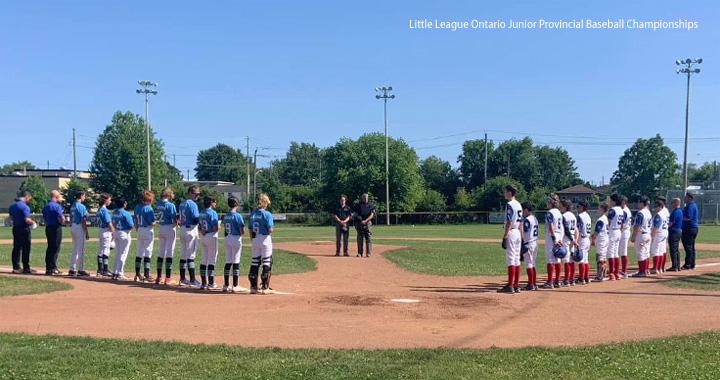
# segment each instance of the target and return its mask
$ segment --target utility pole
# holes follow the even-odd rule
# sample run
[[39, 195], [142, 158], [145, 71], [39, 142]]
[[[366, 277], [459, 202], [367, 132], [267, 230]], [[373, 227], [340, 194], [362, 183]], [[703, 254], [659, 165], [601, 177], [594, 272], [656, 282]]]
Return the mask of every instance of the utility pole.
[[145, 98], [145, 108], [146, 138], [146, 144], [147, 166], [147, 189], [151, 191], [151, 159], [150, 152], [149, 111], [149, 94], [157, 95], [157, 90], [151, 89], [148, 87], [157, 87], [157, 83], [150, 81], [146, 80], [142, 80], [137, 83], [143, 87], [143, 89], [136, 89], [136, 93], [140, 94], [144, 94]]
[[176, 156], [177, 155], [173, 154], [173, 166], [176, 167], [177, 167], [176, 164]]
[[487, 181], [487, 164], [488, 144], [488, 140], [487, 133], [485, 133], [485, 146], [484, 169], [484, 178], [483, 189], [485, 188], [485, 184]]
[[246, 196], [248, 201], [250, 201], [250, 168], [249, 147], [249, 136], [246, 136], [246, 169], [247, 177]]
[[510, 152], [508, 152], [507, 159], [507, 175], [509, 179], [510, 177]]
[[683, 193], [687, 192], [688, 182], [688, 147], [689, 125], [689, 107], [690, 85], [690, 80], [691, 74], [697, 74], [701, 72], [699, 68], [692, 69], [693, 64], [702, 64], [702, 58], [694, 59], [688, 59], [683, 60], [677, 60], [675, 65], [686, 65], [686, 67], [681, 69], [677, 69], [676, 72], [678, 74], [682, 73], [687, 75], [686, 109], [685, 122], [685, 137], [684, 152], [683, 175]]
[[76, 146], [76, 139], [75, 128], [73, 128], [73, 133], [72, 137], [73, 145], [73, 176], [76, 180], [77, 178], [77, 165]]
[[375, 90], [377, 92], [382, 92], [382, 95], [376, 95], [376, 99], [383, 99], [384, 103], [384, 115], [385, 137], [385, 171], [386, 193], [386, 225], [390, 225], [390, 210], [389, 175], [389, 147], [388, 128], [387, 105], [387, 99], [394, 99], [396, 95], [387, 95], [393, 89], [391, 85], [387, 87], [376, 87]]

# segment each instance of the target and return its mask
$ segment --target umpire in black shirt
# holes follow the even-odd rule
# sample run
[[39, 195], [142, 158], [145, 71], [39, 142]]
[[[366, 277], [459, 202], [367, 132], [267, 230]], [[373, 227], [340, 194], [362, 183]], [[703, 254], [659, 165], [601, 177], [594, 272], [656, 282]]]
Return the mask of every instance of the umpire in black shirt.
[[372, 220], [375, 215], [375, 208], [374, 204], [368, 201], [368, 194], [364, 193], [361, 198], [361, 202], [355, 206], [355, 216], [356, 220], [355, 225], [357, 232], [358, 257], [363, 257], [363, 241], [365, 241], [366, 247], [366, 257], [370, 257], [372, 252], [372, 245], [371, 238], [372, 234], [371, 230]]
[[343, 256], [349, 256], [348, 251], [349, 230], [349, 226], [351, 218], [351, 209], [347, 204], [347, 198], [344, 194], [340, 196], [339, 207], [335, 210], [334, 219], [336, 226], [336, 249], [335, 256], [340, 256], [341, 248], [341, 236], [342, 238]]

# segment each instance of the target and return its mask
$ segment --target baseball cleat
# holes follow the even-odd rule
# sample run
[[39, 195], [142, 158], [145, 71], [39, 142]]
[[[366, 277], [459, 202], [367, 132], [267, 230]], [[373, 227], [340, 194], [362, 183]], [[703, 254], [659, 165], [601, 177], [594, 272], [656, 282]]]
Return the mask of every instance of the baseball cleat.
[[275, 291], [271, 288], [262, 288], [261, 290], [261, 294], [266, 295], [275, 294]]
[[519, 293], [521, 292], [521, 288], [518, 286], [514, 286], [513, 288], [515, 292], [515, 293]]
[[647, 277], [647, 274], [644, 272], [639, 272], [634, 274], [633, 273], [632, 277], [641, 278]]
[[561, 282], [557, 281], [559, 282], [554, 282], [553, 284], [554, 288], [561, 288], [562, 286]]
[[104, 271], [102, 274], [103, 277], [111, 277], [113, 276], [111, 272], [107, 271]]
[[83, 270], [84, 271], [81, 271], [77, 272], [77, 276], [80, 277], [90, 277], [90, 274]]
[[218, 285], [213, 283], [214, 284], [211, 284], [207, 285], [205, 289], [209, 291], [213, 291], [221, 289], [222, 288]]
[[222, 288], [222, 292], [227, 292], [229, 291], [229, 287], [226, 285], [225, 284]]
[[161, 277], [159, 277], [155, 279], [155, 284], [158, 285], [162, 284], [164, 283], [164, 279]]
[[547, 282], [543, 284], [538, 288], [543, 289], [554, 289], [554, 285], [552, 283], [548, 282]]
[[657, 274], [658, 273], [657, 270], [653, 269], [651, 269], [650, 272], [651, 275]]
[[122, 274], [120, 275], [115, 279], [119, 280], [124, 281], [128, 281], [131, 279], [123, 274]]
[[250, 294], [258, 294], [259, 292], [258, 293], [258, 288], [256, 287], [251, 287], [250, 290]]
[[624, 279], [628, 278], [629, 277], [627, 273], [625, 272], [621, 272], [620, 275], [621, 278]]
[[230, 288], [231, 292], [236, 293], [249, 293], [249, 290], [246, 288], [238, 286], [237, 286]]
[[202, 284], [196, 280], [191, 282], [190, 282], [188, 286], [190, 287], [199, 288], [200, 288]]
[[22, 274], [22, 270], [20, 269], [13, 269], [12, 272], [12, 274]]
[[144, 278], [143, 276], [143, 281], [146, 282], [152, 283], [156, 281], [155, 280], [153, 277], [149, 276], [145, 276]]
[[175, 285], [176, 283], [172, 278], [168, 277], [166, 278], [165, 279], [164, 284], [167, 285]]
[[134, 282], [142, 282], [142, 277], [139, 275], [135, 275], [133, 279]]
[[533, 291], [537, 290], [537, 286], [527, 284], [523, 289], [523, 290], [528, 291]]
[[514, 287], [507, 285], [497, 290], [497, 293], [505, 293], [514, 294], [515, 292], [515, 291]]
[[179, 286], [188, 286], [190, 285], [190, 281], [186, 279], [181, 279], [179, 283]]
[[364, 255], [362, 253], [358, 253], [357, 256], [357, 257], [361, 257]]
[[76, 276], [77, 274], [78, 273], [74, 270], [69, 270], [67, 275], [70, 276]]

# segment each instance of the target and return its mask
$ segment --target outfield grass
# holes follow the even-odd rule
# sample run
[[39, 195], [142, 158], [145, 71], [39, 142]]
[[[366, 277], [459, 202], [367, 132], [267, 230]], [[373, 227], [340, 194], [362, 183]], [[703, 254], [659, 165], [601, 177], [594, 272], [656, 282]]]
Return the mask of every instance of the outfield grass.
[[[300, 273], [317, 269], [315, 261], [303, 255], [278, 249], [273, 249], [273, 274]], [[84, 259], [84, 268], [90, 273], [95, 273], [97, 269], [97, 256], [98, 242], [86, 242], [86, 251]], [[46, 245], [34, 243], [31, 250], [31, 267], [39, 271], [45, 271], [45, 251]], [[58, 268], [68, 268], [72, 245], [71, 243], [63, 243], [58, 258]], [[11, 266], [11, 259], [12, 245], [0, 245], [0, 265]], [[136, 248], [136, 243], [133, 239], [125, 266], [126, 275], [134, 272], [134, 264]], [[241, 270], [248, 270], [251, 259], [251, 251], [248, 243], [242, 247]], [[221, 269], [225, 262], [225, 255], [221, 239], [217, 262]], [[173, 265], [173, 272], [176, 277], [179, 269], [179, 248], [176, 247], [175, 258]], [[155, 276], [157, 246], [158, 242], [155, 241], [156, 248], [153, 254], [151, 275]], [[117, 251], [111, 249], [110, 258], [110, 264]], [[201, 253], [198, 248], [196, 262], [200, 262]]]
[[482, 350], [456, 349], [361, 350], [247, 348], [218, 345], [195, 345], [179, 343], [30, 335], [0, 333], [0, 379], [127, 379], [284, 379], [513, 379], [571, 379], [575, 380], [624, 379], [716, 379], [720, 369], [720, 333], [709, 332], [686, 336], [585, 347], [559, 348], [486, 349]]
[[714, 273], [707, 273], [699, 275], [688, 276], [676, 278], [666, 282], [663, 284], [674, 287], [702, 290], [712, 290], [716, 291], [720, 290], [720, 275], [719, 271]]
[[[413, 272], [436, 275], [459, 276], [488, 275], [505, 275], [507, 271], [505, 260], [504, 251], [499, 243], [451, 242], [423, 241], [383, 240], [381, 243], [407, 246], [409, 248], [387, 251], [385, 257], [399, 266]], [[537, 257], [537, 273], [546, 273], [544, 246], [540, 245]], [[697, 251], [697, 259], [720, 257], [720, 251]], [[590, 274], [594, 276], [596, 255], [595, 248], [591, 246], [590, 255]], [[629, 266], [634, 267], [637, 261], [634, 249], [629, 247], [628, 256]]]
[[16, 275], [4, 275], [0, 277], [0, 297], [15, 296], [33, 294], [45, 293], [64, 290], [69, 290], [73, 288], [72, 285], [64, 282], [48, 280], [42, 280], [23, 277]]

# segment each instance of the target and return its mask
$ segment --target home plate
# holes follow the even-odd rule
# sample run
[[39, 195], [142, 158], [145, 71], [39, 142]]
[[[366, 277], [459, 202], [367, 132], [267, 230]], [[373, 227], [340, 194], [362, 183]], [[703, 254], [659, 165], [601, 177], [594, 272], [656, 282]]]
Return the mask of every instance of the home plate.
[[419, 303], [420, 301], [421, 300], [411, 299], [392, 299], [389, 301], [393, 302], [404, 303]]

